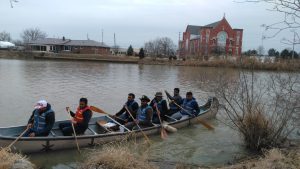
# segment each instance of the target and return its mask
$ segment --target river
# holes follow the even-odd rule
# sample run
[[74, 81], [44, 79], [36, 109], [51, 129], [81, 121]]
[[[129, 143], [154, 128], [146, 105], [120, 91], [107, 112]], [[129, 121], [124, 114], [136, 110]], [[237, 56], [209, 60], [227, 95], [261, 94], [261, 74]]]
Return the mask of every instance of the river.
[[[87, 97], [90, 105], [94, 105], [103, 109], [112, 114], [118, 111], [127, 99], [127, 94], [131, 92], [135, 93], [137, 98], [144, 94], [153, 99], [155, 92], [165, 90], [172, 91], [175, 86], [181, 88], [181, 95], [184, 96], [187, 91], [192, 91], [198, 102], [202, 105], [213, 93], [211, 87], [217, 83], [216, 75], [220, 72], [226, 72], [232, 78], [238, 77], [238, 72], [232, 69], [189, 67], [154, 65], [121, 64], [94, 62], [62, 61], [34, 60], [20, 60], [0, 59], [0, 105], [1, 109], [0, 113], [1, 117], [0, 122], [1, 127], [20, 125], [26, 124], [36, 102], [41, 99], [46, 99], [52, 106], [56, 113], [56, 120], [63, 120], [68, 118], [65, 108], [68, 105], [73, 111], [76, 107], [80, 97]], [[151, 159], [160, 161], [181, 162], [200, 165], [221, 164], [247, 154], [237, 133], [219, 121], [211, 119], [210, 123], [215, 127], [214, 131], [207, 130], [200, 124], [181, 129], [176, 133], [170, 134], [167, 140], [162, 141], [159, 136], [151, 136], [150, 139], [154, 142], [149, 149], [149, 155]], [[49, 153], [35, 154], [28, 155], [31, 161], [41, 168], [70, 168], [77, 163], [82, 158], [73, 150], [68, 150]], [[94, 114], [95, 117], [101, 114]], [[217, 118], [221, 118], [218, 114]]]

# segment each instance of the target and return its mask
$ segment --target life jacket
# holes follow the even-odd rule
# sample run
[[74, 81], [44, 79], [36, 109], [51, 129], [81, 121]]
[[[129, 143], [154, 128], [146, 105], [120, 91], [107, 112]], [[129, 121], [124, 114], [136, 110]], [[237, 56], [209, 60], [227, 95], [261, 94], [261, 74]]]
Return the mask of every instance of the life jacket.
[[189, 115], [194, 114], [193, 102], [195, 102], [195, 100], [193, 99], [189, 100], [185, 99], [184, 98], [182, 108], [185, 110], [181, 110], [181, 114], [184, 115]]
[[[162, 101], [164, 100], [160, 100], [157, 104], [157, 102], [154, 98], [154, 105], [156, 102], [157, 106], [157, 108], [160, 112], [164, 111], [162, 109]], [[153, 109], [155, 113], [156, 115], [157, 113], [156, 106], [155, 108], [153, 105]]]
[[43, 131], [46, 127], [46, 117], [49, 113], [53, 113], [53, 111], [51, 108], [45, 112], [41, 114], [40, 114], [38, 109], [37, 108], [34, 112], [34, 118], [33, 131], [38, 133]]
[[[139, 108], [137, 112], [138, 114], [138, 118], [137, 119], [141, 121], [146, 121], [147, 117], [147, 111], [148, 109], [152, 109], [151, 106], [147, 105], [147, 106], [143, 108], [141, 107]], [[151, 120], [152, 122], [152, 118], [151, 116]]]
[[84, 117], [83, 116], [83, 112], [87, 111], [85, 110], [90, 110], [90, 108], [91, 107], [87, 106], [83, 109], [80, 109], [78, 106], [74, 119], [77, 123], [81, 123], [83, 121]]

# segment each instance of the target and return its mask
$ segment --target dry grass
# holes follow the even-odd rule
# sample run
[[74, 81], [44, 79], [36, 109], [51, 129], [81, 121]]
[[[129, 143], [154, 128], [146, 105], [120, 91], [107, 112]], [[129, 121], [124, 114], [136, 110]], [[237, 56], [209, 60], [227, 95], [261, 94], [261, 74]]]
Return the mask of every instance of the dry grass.
[[251, 150], [261, 150], [261, 148], [268, 148], [276, 145], [273, 144], [275, 144], [272, 136], [277, 131], [274, 131], [273, 127], [274, 127], [270, 122], [266, 116], [263, 111], [263, 109], [256, 109], [246, 114], [243, 120], [236, 124], [238, 124], [245, 141], [246, 146]]
[[26, 159], [26, 158], [19, 154], [12, 153], [11, 151], [4, 148], [1, 148], [0, 153], [0, 169], [33, 169], [34, 167], [35, 166]]
[[109, 145], [107, 145], [100, 150], [96, 150], [88, 155], [87, 160], [87, 162], [80, 168], [84, 169], [88, 169], [92, 168], [99, 169], [153, 169], [157, 168], [149, 163], [147, 159], [147, 155], [146, 153], [142, 154], [143, 155], [136, 153], [138, 152], [133, 150], [136, 148], [132, 148], [132, 145], [119, 143], [113, 143]]
[[291, 151], [285, 153], [278, 149], [272, 149], [263, 154], [265, 156], [257, 160], [252, 160], [241, 163], [243, 164], [239, 164], [218, 168], [221, 169], [299, 169], [300, 167], [300, 154], [299, 149], [298, 149]]

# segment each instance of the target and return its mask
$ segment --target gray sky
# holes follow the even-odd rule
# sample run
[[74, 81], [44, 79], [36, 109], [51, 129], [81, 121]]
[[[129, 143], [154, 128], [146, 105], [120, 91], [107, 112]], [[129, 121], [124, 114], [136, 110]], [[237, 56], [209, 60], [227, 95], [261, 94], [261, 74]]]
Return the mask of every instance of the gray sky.
[[[0, 31], [6, 31], [10, 33], [13, 39], [20, 39], [20, 33], [27, 28], [37, 27], [46, 32], [49, 37], [60, 37], [64, 36], [71, 39], [86, 39], [88, 34], [90, 39], [101, 41], [101, 30], [104, 29], [104, 42], [109, 45], [113, 45], [113, 34], [116, 33], [116, 39], [119, 46], [127, 48], [131, 43], [135, 49], [142, 47], [146, 41], [154, 39], [158, 37], [170, 37], [177, 45], [179, 32], [185, 31], [187, 24], [198, 25], [205, 25], [222, 19], [225, 12], [226, 18], [233, 28], [239, 28], [244, 29], [243, 51], [250, 49], [257, 49], [262, 43], [261, 39], [263, 31], [262, 24], [271, 24], [276, 22], [282, 20], [283, 16], [278, 13], [265, 10], [271, 7], [265, 4], [247, 3], [237, 3], [232, 0], [84, 0], [19, 0], [19, 3], [14, 4], [14, 8], [10, 8], [9, 0], [0, 0]], [[288, 38], [292, 37], [291, 31], [286, 31], [279, 34], [276, 38], [264, 40], [263, 43], [266, 50], [273, 47], [281, 50], [285, 48], [290, 48], [292, 47], [279, 42], [284, 37]], [[299, 45], [296, 51], [300, 51]]]

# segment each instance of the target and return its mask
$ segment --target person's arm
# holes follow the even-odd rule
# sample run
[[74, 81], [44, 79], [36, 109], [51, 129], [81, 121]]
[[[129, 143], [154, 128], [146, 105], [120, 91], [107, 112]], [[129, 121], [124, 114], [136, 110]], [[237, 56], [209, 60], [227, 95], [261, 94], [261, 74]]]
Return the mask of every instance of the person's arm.
[[28, 124], [33, 124], [34, 120], [34, 113], [35, 109], [32, 113], [32, 114], [29, 119], [28, 122]]
[[175, 98], [170, 95], [166, 90], [165, 92], [167, 96], [170, 100], [174, 100]]
[[70, 113], [72, 117], [75, 117], [75, 113], [74, 112], [70, 110]]
[[163, 100], [162, 103], [162, 111], [160, 116], [163, 117], [167, 114], [168, 110], [167, 104], [166, 100]]
[[131, 107], [133, 108], [129, 111], [131, 111], [133, 117], [136, 118], [137, 113], [139, 106], [137, 102], [135, 102]]
[[144, 125], [151, 126], [152, 124], [151, 120], [153, 115], [153, 110], [154, 109], [150, 108], [146, 110], [146, 115], [147, 113], [146, 120], [144, 121], [139, 121], [139, 125]]
[[46, 118], [45, 116], [46, 120], [45, 118], [46, 125], [45, 129], [37, 133], [34, 133], [37, 135], [44, 136], [48, 135], [50, 131], [53, 127], [55, 121], [55, 117], [54, 112], [52, 113], [47, 114]]
[[197, 102], [195, 100], [193, 105], [194, 109], [193, 114], [197, 116], [200, 112], [199, 106]]
[[123, 106], [121, 110], [115, 114], [115, 116], [119, 116], [123, 114], [126, 110], [124, 106]]

